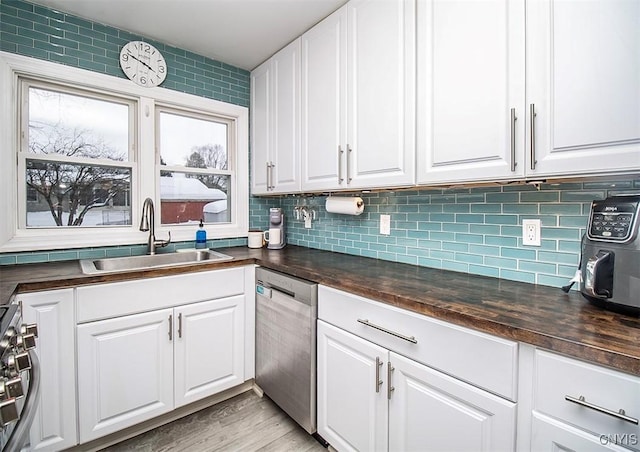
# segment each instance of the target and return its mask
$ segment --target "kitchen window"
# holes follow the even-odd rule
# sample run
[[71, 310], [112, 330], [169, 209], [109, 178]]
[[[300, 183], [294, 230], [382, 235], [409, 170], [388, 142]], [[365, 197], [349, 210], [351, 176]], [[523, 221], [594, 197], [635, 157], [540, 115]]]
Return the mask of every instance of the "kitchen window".
[[158, 176], [160, 181], [161, 215], [161, 224], [166, 225], [198, 222], [202, 220], [206, 223], [229, 223], [232, 219], [232, 213], [228, 207], [231, 203], [231, 180], [235, 163], [227, 150], [234, 145], [230, 140], [233, 123], [222, 118], [191, 111], [184, 111], [167, 108], [158, 107], [156, 124], [159, 159], [158, 166]]
[[[84, 227], [107, 227], [117, 225], [132, 225], [130, 194], [134, 161], [130, 156], [133, 140], [135, 102], [121, 98], [100, 96], [93, 93], [26, 79], [21, 81], [21, 104], [22, 108], [21, 147], [18, 162], [20, 183], [24, 189], [19, 191], [19, 228]], [[27, 200], [21, 197], [24, 192]]]
[[0, 97], [10, 101], [0, 104], [0, 180], [3, 185], [0, 191], [0, 252], [61, 249], [146, 243], [147, 235], [138, 228], [144, 198], [152, 198], [156, 208], [156, 235], [165, 238], [170, 231], [173, 242], [194, 240], [199, 221], [203, 219], [210, 239], [246, 236], [248, 227], [248, 108], [160, 88], [142, 88], [127, 80], [7, 53], [0, 52]]

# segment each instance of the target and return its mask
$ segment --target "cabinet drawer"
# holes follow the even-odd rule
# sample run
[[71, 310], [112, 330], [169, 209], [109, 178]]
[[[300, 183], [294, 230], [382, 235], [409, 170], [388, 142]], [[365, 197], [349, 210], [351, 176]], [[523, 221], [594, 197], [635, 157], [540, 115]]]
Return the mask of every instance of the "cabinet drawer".
[[[511, 400], [516, 400], [517, 361], [518, 343], [437, 320], [415, 313], [324, 286], [320, 286], [318, 294], [318, 317], [325, 321], [414, 360]], [[402, 338], [362, 323], [366, 319], [369, 323], [407, 337]], [[406, 340], [413, 336], [415, 343]]]
[[77, 322], [81, 323], [171, 307], [195, 302], [215, 299], [244, 293], [244, 268], [239, 267], [210, 271], [185, 274], [171, 276], [78, 287], [77, 292]]
[[[640, 378], [544, 351], [536, 349], [535, 358], [534, 383], [534, 410], [559, 419], [599, 436], [604, 435], [615, 435], [619, 437], [640, 438], [640, 429], [638, 425], [572, 402], [566, 400], [566, 396], [577, 399], [584, 397], [584, 402], [616, 412], [623, 408], [627, 417], [640, 419]], [[629, 446], [640, 449], [640, 445], [636, 443]]]

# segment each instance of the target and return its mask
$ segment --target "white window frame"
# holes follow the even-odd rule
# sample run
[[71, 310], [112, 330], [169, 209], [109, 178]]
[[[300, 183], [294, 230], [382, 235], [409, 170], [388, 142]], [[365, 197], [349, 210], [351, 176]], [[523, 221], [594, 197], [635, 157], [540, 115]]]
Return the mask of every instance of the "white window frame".
[[[165, 171], [176, 173], [211, 175], [212, 174], [230, 176], [231, 186], [228, 191], [231, 195], [231, 206], [234, 206], [235, 188], [233, 182], [236, 165], [236, 154], [228, 151], [235, 147], [235, 121], [231, 120], [220, 115], [213, 116], [207, 112], [199, 111], [192, 109], [187, 109], [179, 106], [167, 105], [156, 103], [156, 125], [160, 123], [159, 117], [161, 113], [180, 115], [184, 117], [216, 122], [227, 125], [227, 142], [224, 144], [227, 151], [227, 170], [208, 168], [204, 169], [187, 167], [184, 166], [160, 165], [160, 155], [162, 151], [161, 146], [156, 146], [156, 175], [160, 178], [160, 173]], [[160, 128], [156, 126], [156, 142], [160, 143]], [[231, 208], [230, 213], [234, 216], [235, 212]], [[182, 227], [182, 224], [176, 224], [175, 227]], [[171, 227], [169, 224], [165, 227]]]
[[[136, 139], [137, 127], [135, 118], [137, 117], [137, 100], [129, 97], [117, 96], [112, 93], [105, 94], [104, 89], [99, 92], [79, 89], [75, 86], [71, 86], [51, 83], [50, 81], [37, 80], [21, 77], [19, 88], [22, 97], [18, 100], [23, 104], [19, 107], [20, 122], [19, 123], [20, 151], [18, 159], [18, 171], [17, 175], [21, 178], [25, 173], [27, 160], [62, 162], [70, 163], [74, 165], [83, 164], [90, 166], [100, 166], [130, 170], [132, 183], [138, 173], [136, 158]], [[28, 103], [30, 88], [34, 88], [121, 104], [129, 106], [128, 125], [129, 134], [128, 134], [127, 157], [125, 161], [93, 158], [76, 158], [52, 154], [48, 155], [34, 154], [28, 151], [29, 143], [26, 137], [28, 133], [29, 113], [25, 107]], [[18, 196], [18, 221], [17, 230], [28, 229], [26, 225], [27, 191], [26, 186], [22, 190], [19, 185], [17, 192]], [[54, 225], [46, 230], [57, 229]], [[94, 227], [98, 229], [105, 229], [102, 226]], [[82, 228], [74, 225], [74, 230]]]
[[[235, 170], [231, 180], [232, 199], [230, 207], [233, 214], [231, 223], [210, 224], [206, 226], [208, 239], [247, 237], [249, 212], [248, 173], [248, 137], [249, 117], [248, 108], [158, 87], [150, 88], [140, 87], [128, 80], [5, 52], [0, 52], [0, 122], [0, 179], [3, 185], [0, 191], [0, 252], [12, 252], [140, 244], [146, 243], [148, 233], [138, 231], [142, 203], [148, 197], [154, 200], [157, 213], [160, 208], [159, 177], [156, 177], [155, 126], [155, 104], [203, 111], [235, 121], [235, 136], [229, 138], [235, 144]], [[73, 227], [65, 228], [35, 229], [20, 228], [18, 218], [18, 198], [24, 200], [26, 188], [18, 186], [18, 163], [17, 151], [20, 145], [19, 132], [21, 125], [19, 102], [20, 96], [20, 85], [18, 80], [20, 76], [86, 89], [100, 91], [137, 99], [137, 129], [134, 146], [136, 150], [132, 157], [136, 162], [131, 187], [132, 225], [124, 227], [92, 228]], [[173, 242], [194, 240], [197, 225], [189, 226], [160, 225], [160, 216], [156, 214], [156, 237], [166, 238], [170, 230]]]

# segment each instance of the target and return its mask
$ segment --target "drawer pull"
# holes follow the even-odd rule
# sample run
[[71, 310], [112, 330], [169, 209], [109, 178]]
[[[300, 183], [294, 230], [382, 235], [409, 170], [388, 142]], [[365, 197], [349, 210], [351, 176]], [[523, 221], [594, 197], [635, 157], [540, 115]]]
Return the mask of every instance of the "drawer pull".
[[591, 403], [587, 402], [584, 396], [580, 396], [577, 398], [567, 395], [566, 394], [565, 400], [585, 407], [616, 418], [620, 419], [633, 424], [638, 425], [640, 420], [626, 415], [625, 410], [621, 409], [617, 412], [606, 408], [595, 405]]
[[367, 326], [381, 331], [414, 344], [417, 344], [417, 341], [414, 336], [407, 336], [390, 330], [378, 325], [369, 322], [368, 319], [357, 319], [358, 322]]

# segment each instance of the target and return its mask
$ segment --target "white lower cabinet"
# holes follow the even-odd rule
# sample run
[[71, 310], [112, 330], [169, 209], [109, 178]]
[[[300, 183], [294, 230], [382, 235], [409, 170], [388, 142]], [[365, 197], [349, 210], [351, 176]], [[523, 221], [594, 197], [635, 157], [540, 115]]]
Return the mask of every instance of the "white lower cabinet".
[[[80, 443], [87, 442], [168, 412], [174, 409], [241, 384], [245, 381], [245, 354], [245, 268], [234, 268], [194, 274], [82, 287], [78, 288], [78, 305], [84, 305], [78, 320], [84, 322], [77, 326], [78, 394]], [[149, 310], [149, 295], [156, 295], [155, 305], [162, 308], [139, 313], [129, 313], [142, 306]], [[102, 302], [113, 300], [111, 314], [107, 319]]]
[[244, 318], [244, 295], [183, 306], [175, 309], [174, 318], [178, 322], [174, 346], [175, 408], [182, 406], [194, 401], [240, 384], [244, 382]]
[[532, 438], [531, 451], [578, 451], [583, 452], [626, 451], [627, 449], [616, 445], [610, 440], [608, 435], [600, 437], [557, 420], [534, 412], [532, 420]]
[[358, 450], [362, 451], [387, 450], [387, 424], [388, 414], [385, 378], [379, 383], [383, 365], [386, 361], [387, 350], [361, 338], [337, 328], [322, 321], [318, 321], [317, 330], [317, 380], [318, 406], [317, 420], [319, 434], [335, 448], [340, 451]]
[[516, 404], [407, 358], [320, 320], [318, 324], [318, 433], [338, 451], [419, 451], [426, 450], [449, 451], [513, 451], [515, 446], [515, 432]]
[[389, 451], [465, 451], [474, 452], [513, 451], [515, 443], [516, 404], [392, 352], [390, 356], [391, 370], [388, 383], [394, 388], [389, 399]]
[[94, 322], [78, 326], [78, 353], [79, 371], [78, 376], [80, 416], [80, 440], [85, 442], [152, 418], [187, 404], [240, 384], [244, 381], [244, 295], [231, 297], [178, 307]]
[[23, 305], [23, 321], [30, 324], [35, 322], [38, 326], [38, 335], [36, 351], [40, 361], [41, 379], [40, 398], [36, 415], [31, 428], [29, 450], [48, 451], [65, 449], [78, 444], [78, 438], [76, 424], [75, 345], [74, 329], [75, 325], [73, 288], [49, 291], [19, 294], [17, 298]]
[[623, 450], [640, 450], [640, 376], [623, 373], [542, 350], [536, 350], [534, 359], [532, 428], [531, 433], [531, 451], [573, 450], [578, 451]]
[[173, 310], [166, 309], [157, 311], [95, 322], [78, 326], [78, 380], [80, 441], [86, 442], [173, 410], [173, 342], [169, 337], [172, 321], [171, 317]]

